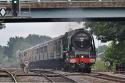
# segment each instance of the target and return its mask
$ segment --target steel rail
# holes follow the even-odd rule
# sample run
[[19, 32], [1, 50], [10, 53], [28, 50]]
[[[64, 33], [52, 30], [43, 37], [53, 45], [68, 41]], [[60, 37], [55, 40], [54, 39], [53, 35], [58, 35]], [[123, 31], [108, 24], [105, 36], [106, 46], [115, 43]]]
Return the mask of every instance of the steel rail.
[[17, 83], [17, 81], [14, 75], [10, 72], [6, 70], [0, 69], [1, 72], [4, 72], [8, 74], [8, 76], [10, 76], [14, 82], [15, 83]]
[[93, 73], [88, 73], [90, 74], [85, 73], [81, 73], [81, 75], [84, 75], [96, 78], [105, 79], [106, 80], [118, 82], [123, 83], [125, 83], [125, 78], [118, 77], [105, 74], [100, 73], [96, 72], [98, 73], [95, 72]]
[[[99, 73], [98, 74], [100, 75], [99, 78], [105, 79], [118, 82], [125, 83], [125, 78], [118, 77], [105, 74]], [[97, 77], [98, 77], [98, 76], [97, 75]], [[101, 76], [102, 76], [102, 77], [101, 78]]]
[[125, 78], [114, 76], [100, 73], [96, 72], [89, 73], [85, 73], [79, 72], [81, 73], [66, 73], [63, 75], [68, 76], [74, 76], [83, 75], [81, 76], [85, 75], [83, 76], [89, 76], [95, 78], [104, 79], [105, 80], [112, 81], [116, 82], [125, 83]]
[[[78, 83], [74, 80], [69, 78], [62, 74], [51, 71], [45, 70], [36, 70], [32, 72], [39, 73], [40, 72], [42, 76], [43, 76], [51, 82], [54, 83], [59, 82], [51, 78], [53, 77], [59, 77], [61, 79], [66, 79], [64, 80], [69, 82], [67, 83]], [[50, 75], [49, 76], [49, 74], [50, 74]], [[52, 75], [51, 76], [51, 74], [52, 74]], [[58, 79], [59, 78], [57, 78], [57, 79]]]
[[[67, 79], [67, 78], [69, 79], [72, 80], [72, 79], [68, 78], [67, 76], [70, 76], [70, 75], [84, 75], [84, 76], [90, 76], [90, 77], [99, 78], [100, 79], [108, 80], [108, 81], [115, 81], [115, 82], [125, 83], [125, 78], [122, 78], [122, 77], [111, 76], [112, 75], [102, 74], [102, 73], [98, 73], [98, 72], [92, 72], [92, 73], [82, 73], [81, 71], [80, 73], [76, 73], [76, 74], [75, 73], [66, 73], [66, 74], [60, 74], [60, 73], [57, 73], [52, 71], [48, 71], [49, 70], [45, 71], [44, 69], [43, 71], [41, 70], [39, 71], [39, 70], [36, 70], [38, 74], [38, 72], [42, 71], [42, 74], [43, 72], [46, 72], [46, 73], [48, 72], [48, 73], [53, 73], [57, 75], [61, 75], [62, 77]], [[47, 76], [47, 74], [44, 74], [45, 75], [45, 77], [49, 79], [48, 77], [50, 76]], [[56, 83], [54, 82], [54, 79], [52, 83]], [[73, 81], [75, 82], [74, 80]], [[50, 79], [51, 79], [51, 78]]]
[[[48, 78], [46, 74], [41, 73], [41, 71], [40, 72], [39, 76], [40, 75], [41, 75], [46, 78], [46, 79], [52, 83], [56, 83], [54, 81]], [[39, 70], [32, 70], [32, 72], [37, 73], [39, 73]], [[42, 72], [46, 72], [44, 71], [42, 71]]]
[[53, 83], [56, 83], [54, 81], [49, 78], [46, 74], [39, 74], [41, 75], [47, 79], [49, 81]]

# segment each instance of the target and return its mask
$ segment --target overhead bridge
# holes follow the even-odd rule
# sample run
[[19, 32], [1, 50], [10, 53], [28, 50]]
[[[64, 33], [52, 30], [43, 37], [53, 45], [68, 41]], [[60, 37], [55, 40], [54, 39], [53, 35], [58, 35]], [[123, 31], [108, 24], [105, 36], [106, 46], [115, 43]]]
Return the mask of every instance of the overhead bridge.
[[[19, 10], [17, 18], [12, 15], [12, 7], [11, 3], [0, 3], [0, 7], [1, 9], [5, 9], [6, 11], [5, 15], [1, 16], [3, 15], [0, 16], [0, 21], [5, 22], [54, 22], [75, 21], [125, 21], [125, 1], [123, 0], [110, 1], [106, 0], [108, 1], [58, 1], [50, 2], [52, 1], [46, 2], [20, 2]], [[4, 10], [0, 11], [3, 12], [3, 11]]]

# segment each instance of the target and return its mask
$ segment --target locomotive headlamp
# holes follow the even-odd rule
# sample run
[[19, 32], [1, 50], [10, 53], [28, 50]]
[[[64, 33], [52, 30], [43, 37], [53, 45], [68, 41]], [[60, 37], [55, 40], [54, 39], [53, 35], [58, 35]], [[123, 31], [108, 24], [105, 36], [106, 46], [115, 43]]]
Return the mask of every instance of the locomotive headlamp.
[[82, 58], [84, 58], [83, 54], [81, 57]]

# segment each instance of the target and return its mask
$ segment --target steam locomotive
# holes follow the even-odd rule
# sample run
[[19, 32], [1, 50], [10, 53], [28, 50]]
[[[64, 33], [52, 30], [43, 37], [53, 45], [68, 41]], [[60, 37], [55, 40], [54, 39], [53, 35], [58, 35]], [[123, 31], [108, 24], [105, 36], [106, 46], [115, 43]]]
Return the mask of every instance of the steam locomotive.
[[65, 33], [65, 34], [51, 40], [44, 43], [40, 44], [37, 45], [27, 49], [18, 53], [19, 59], [20, 59], [21, 67], [25, 69], [25, 68], [30, 69], [62, 69], [68, 71], [75, 71], [73, 70], [81, 71], [89, 73], [91, 72], [91, 66], [95, 63], [96, 59], [96, 53], [94, 41], [93, 36], [87, 31], [83, 29], [77, 29]]

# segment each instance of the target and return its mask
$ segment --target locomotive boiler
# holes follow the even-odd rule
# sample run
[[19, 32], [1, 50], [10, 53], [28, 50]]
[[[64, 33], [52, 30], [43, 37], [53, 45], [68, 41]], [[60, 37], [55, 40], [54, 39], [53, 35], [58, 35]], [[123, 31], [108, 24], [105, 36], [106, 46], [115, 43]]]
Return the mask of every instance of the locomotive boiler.
[[40, 44], [37, 45], [27, 49], [19, 52], [19, 57], [21, 64], [23, 68], [27, 67], [29, 70], [32, 69], [62, 69], [68, 71], [72, 71], [76, 70], [77, 71], [81, 71], [89, 73], [91, 72], [91, 66], [95, 63], [96, 59], [96, 53], [94, 41], [93, 36], [87, 31], [83, 29], [77, 29], [65, 33], [65, 34], [51, 40], [44, 43]]

